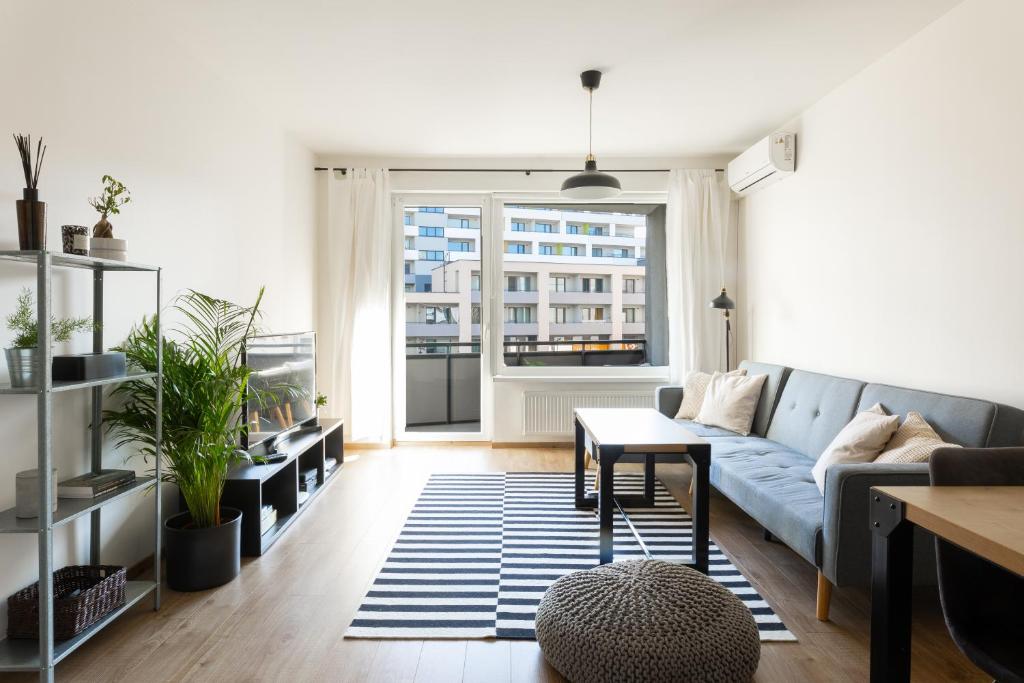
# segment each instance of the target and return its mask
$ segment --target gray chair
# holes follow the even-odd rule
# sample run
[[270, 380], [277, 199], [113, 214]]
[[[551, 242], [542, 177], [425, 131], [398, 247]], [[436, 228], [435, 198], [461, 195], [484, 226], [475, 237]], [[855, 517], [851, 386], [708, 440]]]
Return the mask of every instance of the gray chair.
[[[1001, 683], [1024, 683], [1024, 647], [1020, 646], [1024, 632], [1024, 578], [991, 563], [946, 541], [935, 539], [938, 581], [943, 612], [949, 631], [961, 651], [976, 665]], [[932, 454], [929, 466], [930, 482], [932, 486], [965, 485], [1024, 485], [1024, 448], [961, 449], [941, 448]]]

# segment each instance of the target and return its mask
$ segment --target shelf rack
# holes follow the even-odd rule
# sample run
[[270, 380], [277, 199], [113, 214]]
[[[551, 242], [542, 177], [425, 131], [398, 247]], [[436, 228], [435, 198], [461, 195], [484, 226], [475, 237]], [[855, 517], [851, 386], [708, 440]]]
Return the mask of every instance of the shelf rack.
[[[56, 382], [52, 381], [51, 302], [53, 270], [66, 268], [91, 270], [93, 274], [93, 319], [97, 324], [93, 334], [93, 352], [104, 351], [103, 335], [104, 273], [109, 272], [146, 272], [156, 276], [156, 313], [161, 309], [161, 268], [153, 266], [42, 250], [38, 251], [0, 251], [0, 260], [34, 265], [36, 269], [37, 317], [38, 330], [37, 387], [22, 388], [0, 385], [0, 394], [36, 395], [37, 405], [37, 441], [41, 512], [36, 520], [16, 519], [13, 509], [0, 511], [0, 533], [34, 533], [38, 535], [40, 628], [38, 641], [10, 639], [0, 640], [0, 672], [38, 671], [40, 680], [53, 683], [55, 665], [79, 646], [138, 602], [152, 593], [154, 610], [160, 608], [161, 554], [161, 461], [155, 457], [155, 477], [140, 477], [131, 485], [105, 495], [89, 499], [61, 499], [57, 513], [52, 512], [52, 443], [53, 393], [88, 389], [91, 395], [91, 467], [94, 472], [102, 469], [102, 393], [104, 387], [126, 381], [151, 378], [156, 382], [156, 412], [158, 417], [155, 432], [156, 453], [160, 453], [163, 367], [160, 319], [157, 315], [157, 373], [130, 373], [123, 376], [78, 382]], [[53, 637], [53, 529], [88, 514], [90, 518], [90, 564], [100, 564], [101, 510], [105, 505], [142, 490], [149, 485], [155, 486], [154, 533], [154, 578], [150, 581], [129, 581], [126, 588], [127, 602], [74, 638], [57, 644]]]

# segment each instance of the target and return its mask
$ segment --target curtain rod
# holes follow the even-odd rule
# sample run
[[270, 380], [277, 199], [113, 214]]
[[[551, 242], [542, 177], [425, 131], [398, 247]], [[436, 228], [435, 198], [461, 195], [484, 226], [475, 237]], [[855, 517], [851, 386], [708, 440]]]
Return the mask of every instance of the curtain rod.
[[[482, 168], [389, 168], [389, 172], [446, 172], [469, 173], [522, 173], [529, 175], [535, 172], [540, 173], [577, 173], [580, 169], [544, 169], [540, 168], [528, 169]], [[602, 172], [615, 173], [668, 173], [673, 169], [602, 169]], [[343, 167], [314, 167], [313, 171], [340, 171], [344, 176], [348, 169]], [[714, 172], [724, 172], [724, 169], [716, 168]]]

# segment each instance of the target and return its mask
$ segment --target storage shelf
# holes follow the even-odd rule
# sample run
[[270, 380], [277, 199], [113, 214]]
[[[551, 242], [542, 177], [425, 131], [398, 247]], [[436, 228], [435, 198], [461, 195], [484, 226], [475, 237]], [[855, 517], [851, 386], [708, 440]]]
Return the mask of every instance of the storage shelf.
[[264, 534], [261, 535], [260, 543], [261, 547], [261, 552], [266, 552], [269, 548], [277, 539], [282, 534], [287, 530], [299, 515], [299, 511], [303, 510], [309, 506], [327, 487], [336, 477], [335, 475], [343, 468], [340, 462], [326, 477], [324, 483], [319, 485], [309, 496], [306, 500], [299, 505], [299, 510], [293, 513], [288, 514], [278, 519], [274, 526]]
[[[113, 611], [74, 638], [54, 644], [54, 664], [60, 661], [130, 608], [156, 589], [156, 583], [152, 581], [126, 581], [126, 601], [125, 605]], [[0, 671], [36, 671], [40, 670], [39, 642], [34, 639], [0, 639]]]
[[[49, 252], [51, 256], [51, 262], [54, 267], [63, 267], [96, 270], [108, 272], [155, 272], [161, 268], [144, 264], [57, 252]], [[16, 261], [34, 264], [38, 262], [40, 251], [23, 251], [7, 250], [0, 252], [0, 260]]]
[[[89, 513], [119, 499], [137, 492], [153, 483], [156, 478], [148, 476], [138, 478], [130, 485], [107, 494], [92, 498], [58, 498], [58, 509], [53, 514], [53, 527], [68, 523], [81, 516]], [[20, 519], [15, 516], [15, 507], [0, 511], [0, 533], [38, 533], [38, 518]]]
[[[60, 392], [71, 391], [115, 384], [133, 380], [154, 378], [158, 375], [154, 372], [140, 372], [136, 371], [117, 376], [90, 380], [76, 381], [56, 381], [52, 383], [51, 392]], [[38, 394], [41, 390], [37, 387], [13, 387], [8, 383], [2, 383], [0, 387], [0, 394]]]

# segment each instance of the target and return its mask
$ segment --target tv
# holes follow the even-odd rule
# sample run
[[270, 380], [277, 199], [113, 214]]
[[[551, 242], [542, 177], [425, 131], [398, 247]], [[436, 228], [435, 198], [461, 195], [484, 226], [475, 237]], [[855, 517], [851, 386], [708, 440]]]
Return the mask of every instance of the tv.
[[241, 447], [247, 450], [261, 449], [272, 452], [274, 441], [288, 433], [316, 424], [316, 352], [314, 331], [286, 334], [260, 335], [249, 339], [243, 350], [243, 363], [251, 370], [246, 391], [246, 428], [243, 432]]

